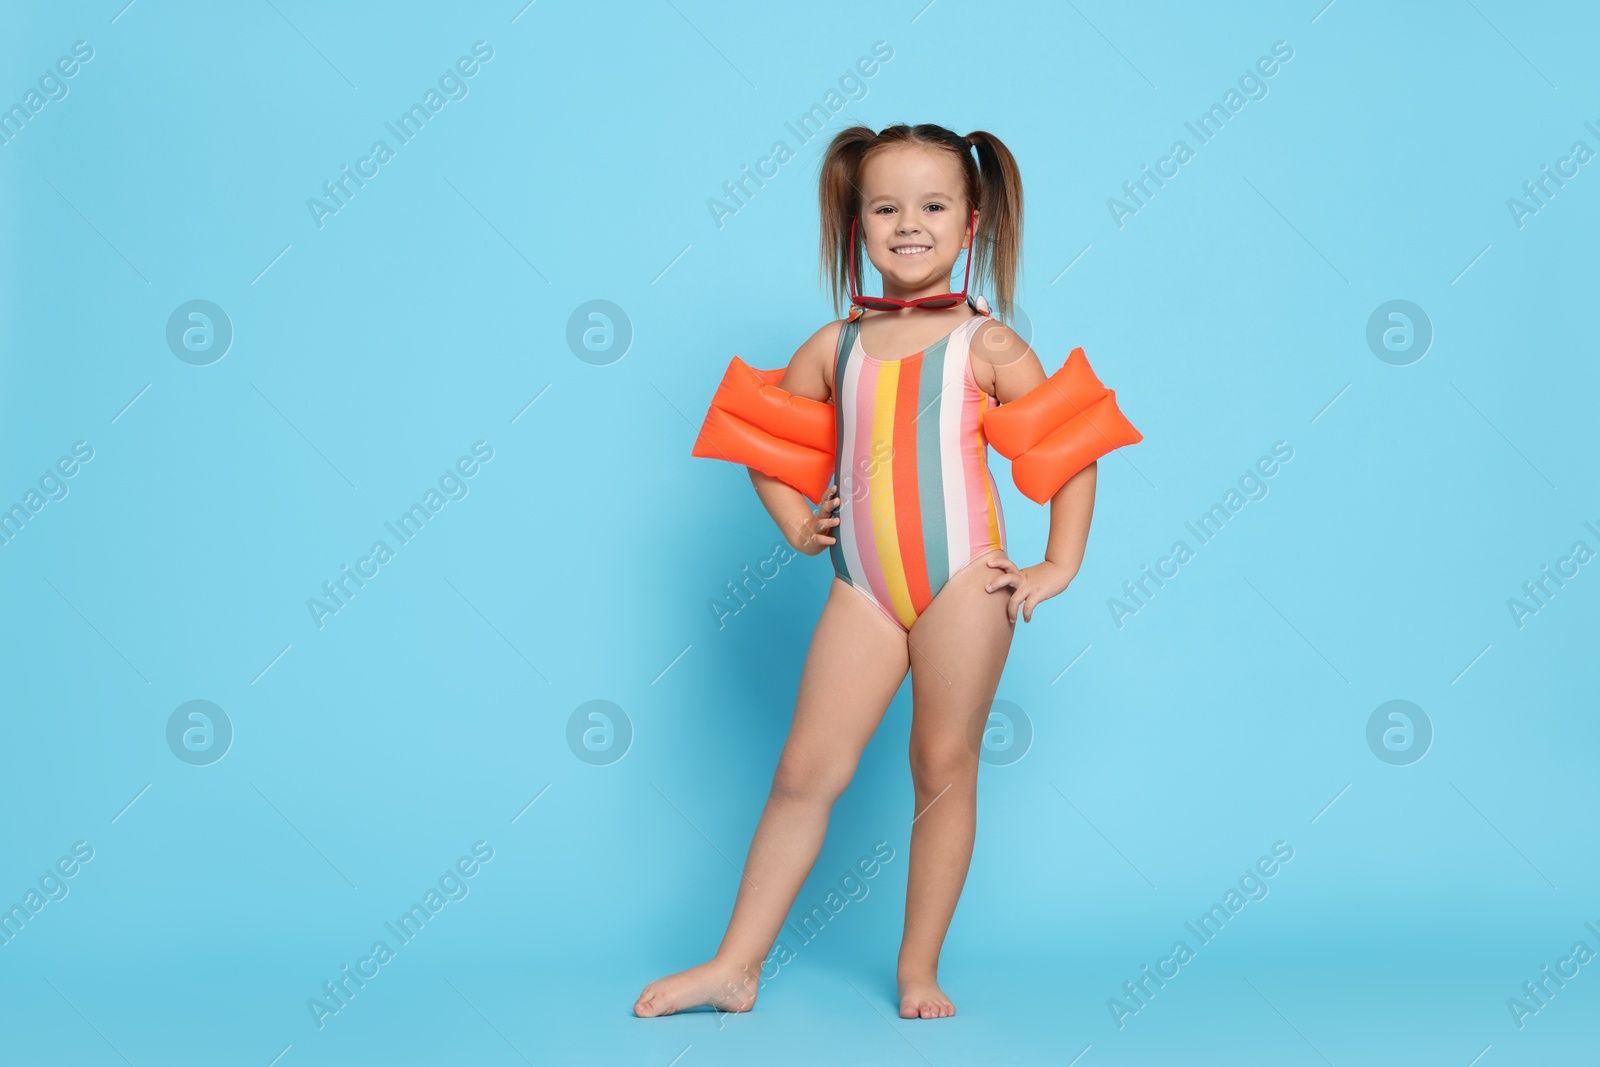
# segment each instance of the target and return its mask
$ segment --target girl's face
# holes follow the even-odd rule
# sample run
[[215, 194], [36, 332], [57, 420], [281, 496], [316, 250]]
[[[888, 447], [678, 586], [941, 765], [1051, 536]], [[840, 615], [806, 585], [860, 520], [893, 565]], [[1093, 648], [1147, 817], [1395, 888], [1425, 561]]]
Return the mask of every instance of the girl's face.
[[969, 221], [974, 218], [966, 199], [960, 164], [950, 152], [911, 145], [900, 145], [875, 153], [864, 166], [860, 175], [862, 208], [859, 225], [868, 259], [884, 278], [884, 297], [905, 299], [951, 292], [951, 272], [961, 251], [969, 245]]

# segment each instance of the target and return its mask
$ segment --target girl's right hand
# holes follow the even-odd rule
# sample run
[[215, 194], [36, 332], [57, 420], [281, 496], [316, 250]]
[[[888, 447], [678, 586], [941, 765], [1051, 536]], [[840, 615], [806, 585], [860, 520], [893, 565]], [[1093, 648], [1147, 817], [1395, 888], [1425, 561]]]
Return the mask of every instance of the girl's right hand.
[[795, 548], [808, 556], [817, 555], [837, 541], [831, 532], [842, 520], [835, 513], [842, 500], [837, 494], [835, 485], [831, 484], [822, 499], [819, 508], [802, 524]]

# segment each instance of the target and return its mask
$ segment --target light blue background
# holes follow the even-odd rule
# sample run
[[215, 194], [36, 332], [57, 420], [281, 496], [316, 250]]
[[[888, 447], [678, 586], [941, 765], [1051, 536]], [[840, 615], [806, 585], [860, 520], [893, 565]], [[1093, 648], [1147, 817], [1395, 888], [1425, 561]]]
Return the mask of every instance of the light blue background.
[[[596, 1063], [1517, 1064], [1567, 1062], [1600, 1039], [1600, 965], [1590, 964], [1519, 1031], [1505, 1002], [1598, 925], [1594, 563], [1519, 629], [1506, 602], [1600, 524], [1593, 430], [1598, 163], [1591, 163], [1520, 229], [1505, 203], [1600, 121], [1587, 5], [1309, 3], [725, 6], [711, 3], [405, 5], [114, 1], [10, 11], [0, 45], [0, 104], [13, 104], [80, 39], [95, 55], [1, 152], [0, 506], [10, 506], [79, 439], [95, 456], [0, 552], [6, 753], [0, 903], [15, 902], [80, 839], [95, 855], [0, 953], [0, 1022], [8, 1062], [70, 1064]], [[731, 355], [776, 367], [833, 312], [816, 284], [816, 164], [837, 129], [906, 121], [994, 131], [1017, 155], [1027, 194], [1022, 306], [1048, 370], [1081, 344], [1146, 440], [1103, 461], [1086, 561], [1072, 587], [1020, 627], [999, 693], [1033, 724], [1022, 760], [983, 768], [978, 848], [942, 966], [960, 1015], [937, 1024], [899, 1021], [892, 992], [912, 805], [906, 686], [870, 746], [797, 907], [806, 912], [880, 839], [897, 857], [765, 990], [752, 1015], [632, 1019], [639, 987], [714, 950], [787, 726], [803, 656], [831, 577], [826, 556], [796, 559], [719, 630], [708, 603], [780, 538], [739, 468], [689, 456], [698, 422]], [[305, 1004], [480, 839], [495, 849], [468, 888], [320, 1031]], [[1295, 858], [1123, 1029], [1106, 1005], [1280, 839]], [[305, 604], [481, 439], [495, 458], [320, 630]], [[1106, 605], [1279, 440], [1293, 461], [1121, 629]], [[480, 39], [494, 58], [320, 230], [305, 205]], [[1105, 206], [1280, 39], [1295, 56], [1121, 229]], [[166, 746], [167, 717], [193, 698], [220, 704], [237, 733], [219, 763], [191, 767]], [[166, 346], [168, 316], [193, 298], [220, 304], [236, 332], [224, 359], [192, 367]], [[1367, 747], [1367, 718], [1388, 699], [1415, 701], [1436, 733], [1424, 759], [1392, 767]], [[1395, 367], [1367, 347], [1368, 316], [1393, 298], [1420, 304], [1436, 332], [1424, 359]], [[632, 721], [632, 749], [608, 767], [580, 762], [564, 738], [575, 707], [613, 700]], [[597, 367], [566, 344], [573, 310], [596, 298], [621, 306], [635, 334], [625, 357]], [[786, 130], [879, 40], [894, 54], [808, 145]], [[798, 155], [719, 227], [706, 204], [781, 139]], [[1017, 561], [1041, 558], [1047, 522], [992, 454]]]

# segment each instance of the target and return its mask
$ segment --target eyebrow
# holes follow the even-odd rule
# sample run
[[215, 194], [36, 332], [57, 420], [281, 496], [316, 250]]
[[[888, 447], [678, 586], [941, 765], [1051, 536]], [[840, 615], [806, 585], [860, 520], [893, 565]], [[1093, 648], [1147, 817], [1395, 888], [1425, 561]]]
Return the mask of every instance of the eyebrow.
[[[924, 193], [919, 199], [929, 200], [930, 199], [951, 201], [953, 198], [941, 192]], [[881, 194], [870, 199], [869, 203], [877, 203], [880, 201], [895, 199], [888, 194]]]

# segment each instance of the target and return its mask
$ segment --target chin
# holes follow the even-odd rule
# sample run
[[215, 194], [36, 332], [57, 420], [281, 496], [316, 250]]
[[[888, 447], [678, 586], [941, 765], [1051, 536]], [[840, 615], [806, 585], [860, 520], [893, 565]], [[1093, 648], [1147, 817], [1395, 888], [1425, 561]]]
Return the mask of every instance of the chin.
[[[906, 271], [893, 269], [887, 270], [879, 269], [879, 273], [886, 278], [892, 279], [899, 285], [906, 288], [935, 285], [939, 283], [940, 275], [914, 275]], [[951, 272], [947, 270], [942, 277], [948, 280]], [[897, 267], [901, 264], [891, 264], [891, 267]]]

